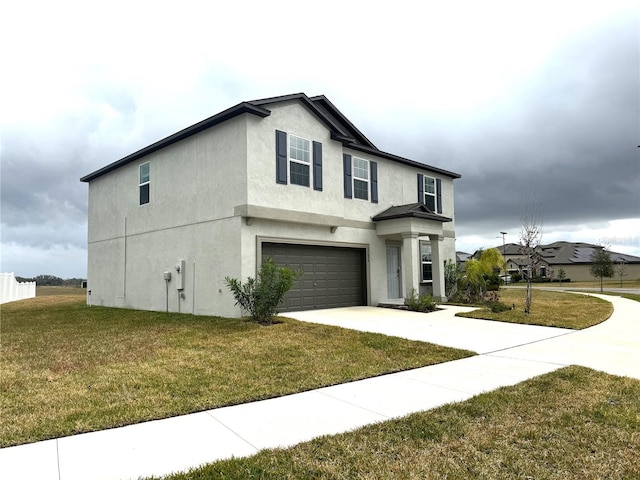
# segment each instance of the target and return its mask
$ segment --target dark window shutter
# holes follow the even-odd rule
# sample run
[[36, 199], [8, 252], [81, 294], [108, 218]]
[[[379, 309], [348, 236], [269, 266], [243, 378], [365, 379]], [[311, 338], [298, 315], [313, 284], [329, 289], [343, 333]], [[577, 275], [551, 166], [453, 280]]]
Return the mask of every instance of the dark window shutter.
[[287, 134], [282, 131], [276, 130], [276, 182], [280, 184], [287, 184], [287, 162], [288, 158], [287, 151]]
[[344, 181], [344, 198], [352, 198], [352, 168], [351, 163], [352, 157], [348, 154], [343, 154], [343, 159]]
[[437, 204], [436, 202], [437, 208], [437, 212], [438, 214], [442, 214], [442, 202], [441, 183], [441, 179], [436, 179], [436, 194]]
[[377, 171], [377, 162], [369, 161], [370, 167], [371, 191], [371, 203], [378, 203], [378, 194]]
[[421, 173], [417, 175], [418, 195], [418, 202], [424, 204], [424, 177]]
[[322, 176], [322, 144], [319, 142], [313, 141], [313, 182], [314, 190], [322, 191], [323, 187]]

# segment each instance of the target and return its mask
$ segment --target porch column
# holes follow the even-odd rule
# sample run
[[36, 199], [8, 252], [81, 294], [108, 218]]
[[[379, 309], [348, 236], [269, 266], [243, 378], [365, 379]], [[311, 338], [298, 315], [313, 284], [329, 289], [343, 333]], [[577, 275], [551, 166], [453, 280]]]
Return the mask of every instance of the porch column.
[[418, 233], [407, 232], [409, 233], [402, 233], [403, 244], [402, 257], [402, 266], [403, 280], [402, 285], [404, 292], [404, 299], [410, 296], [412, 289], [415, 289], [419, 295], [420, 273], [420, 256], [418, 238]]
[[430, 235], [432, 263], [432, 279], [433, 297], [437, 300], [442, 301], [446, 301], [445, 289], [444, 270], [443, 242], [443, 238], [438, 235]]

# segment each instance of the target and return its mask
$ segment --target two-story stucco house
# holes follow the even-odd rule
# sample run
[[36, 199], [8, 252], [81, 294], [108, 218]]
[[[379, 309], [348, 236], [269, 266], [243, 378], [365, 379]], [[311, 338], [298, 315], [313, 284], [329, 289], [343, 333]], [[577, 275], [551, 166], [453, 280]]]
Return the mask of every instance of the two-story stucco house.
[[243, 280], [255, 275], [264, 257], [304, 272], [287, 296], [283, 311], [399, 302], [414, 289], [444, 297], [443, 262], [455, 258], [454, 200], [453, 181], [458, 174], [380, 151], [324, 96], [308, 97], [302, 93], [241, 103], [81, 178], [89, 184], [88, 253], [88, 287], [92, 304], [142, 309], [240, 317], [241, 312], [224, 282], [226, 276]]

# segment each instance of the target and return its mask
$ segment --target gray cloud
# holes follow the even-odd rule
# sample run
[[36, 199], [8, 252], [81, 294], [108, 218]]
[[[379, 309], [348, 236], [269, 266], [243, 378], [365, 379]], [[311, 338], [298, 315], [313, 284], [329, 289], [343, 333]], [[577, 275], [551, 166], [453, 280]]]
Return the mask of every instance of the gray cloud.
[[[466, 78], [450, 79], [462, 99], [483, 80], [481, 100], [471, 106], [431, 107], [428, 102], [437, 98], [430, 89], [447, 85], [436, 77], [458, 71], [461, 61], [482, 69], [482, 63], [469, 58], [451, 58], [442, 70], [421, 58], [420, 54], [440, 58], [447, 39], [440, 45], [414, 45], [415, 53], [396, 55], [392, 42], [378, 55], [381, 65], [359, 64], [325, 54], [334, 47], [323, 42], [313, 56], [313, 67], [288, 77], [278, 67], [269, 72], [259, 46], [239, 48], [253, 53], [261, 68], [248, 69], [245, 61], [232, 66], [230, 54], [222, 62], [180, 63], [179, 67], [193, 66], [188, 76], [177, 76], [165, 85], [161, 80], [173, 72], [170, 64], [150, 73], [133, 61], [122, 65], [139, 67], [138, 75], [120, 75], [120, 63], [91, 70], [73, 70], [82, 77], [70, 98], [78, 100], [62, 110], [47, 112], [44, 118], [2, 124], [2, 265], [23, 276], [52, 272], [43, 262], [67, 276], [85, 276], [87, 188], [78, 178], [240, 101], [302, 91], [310, 95], [324, 94], [381, 149], [464, 175], [455, 182], [457, 235], [483, 237], [493, 243], [497, 232], [505, 229], [516, 235], [524, 201], [534, 191], [547, 229], [578, 230], [584, 223], [601, 229], [610, 220], [640, 217], [640, 130], [639, 47], [635, 9], [583, 28], [562, 40], [540, 66], [508, 83], [494, 96], [488, 80], [493, 76], [468, 68]], [[485, 53], [501, 56], [502, 62], [518, 62], [511, 50]], [[611, 233], [623, 243], [638, 243], [637, 235]], [[469, 37], [469, 52], [482, 54]], [[419, 42], [423, 36], [412, 34], [406, 41]], [[68, 263], [79, 251], [81, 257], [74, 266]], [[376, 59], [375, 52], [363, 52], [365, 59]], [[55, 78], [58, 86], [65, 76], [59, 71]], [[361, 49], [376, 38], [364, 37]], [[458, 41], [455, 53], [465, 52]], [[395, 45], [404, 53], [408, 45]], [[454, 29], [452, 36], [465, 33]]]

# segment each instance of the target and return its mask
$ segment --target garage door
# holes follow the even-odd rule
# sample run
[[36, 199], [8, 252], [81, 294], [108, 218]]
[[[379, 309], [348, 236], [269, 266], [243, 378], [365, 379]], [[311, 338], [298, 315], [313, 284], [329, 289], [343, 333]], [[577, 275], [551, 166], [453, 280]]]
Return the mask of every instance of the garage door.
[[277, 265], [285, 266], [304, 273], [286, 295], [284, 304], [280, 307], [280, 311], [291, 311], [366, 305], [365, 262], [365, 249], [320, 246], [271, 243], [262, 243], [262, 258], [271, 257]]

